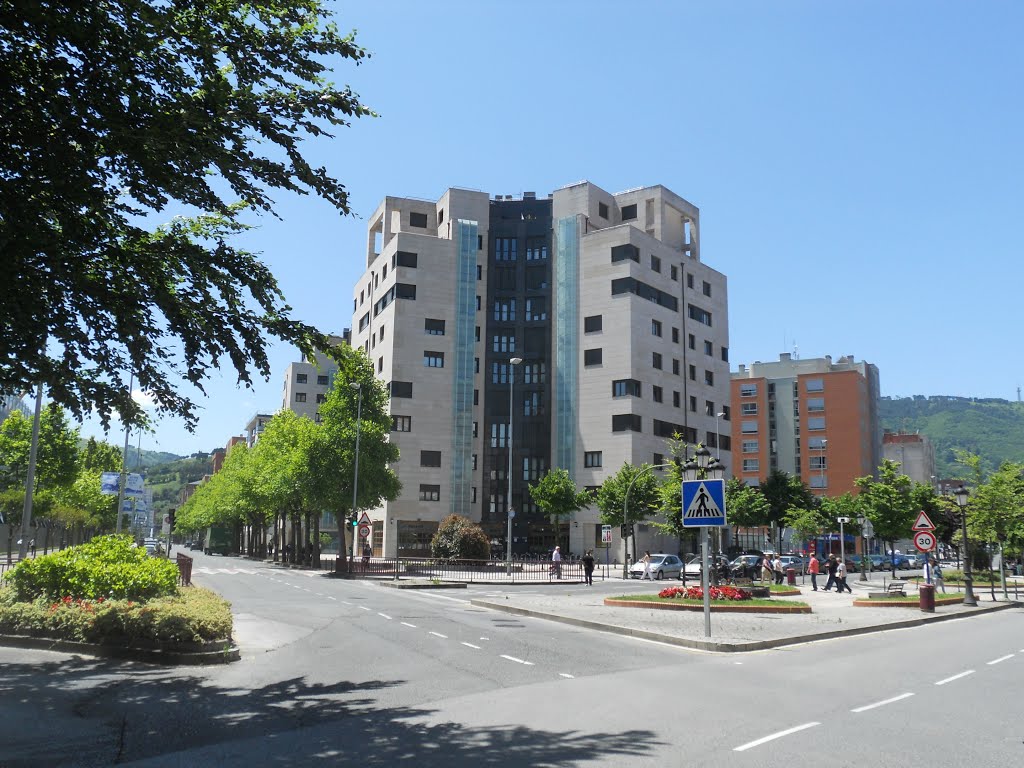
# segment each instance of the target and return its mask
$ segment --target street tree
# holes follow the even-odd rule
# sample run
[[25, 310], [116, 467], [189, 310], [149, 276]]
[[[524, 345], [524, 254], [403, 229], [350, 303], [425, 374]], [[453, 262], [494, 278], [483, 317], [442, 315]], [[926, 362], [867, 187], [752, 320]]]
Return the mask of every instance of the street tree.
[[[915, 502], [912, 480], [900, 471], [900, 463], [885, 459], [879, 467], [877, 479], [871, 476], [858, 477], [854, 482], [860, 492], [857, 498], [858, 504], [872, 524], [877, 538], [888, 545], [888, 550], [894, 552], [896, 540], [909, 536], [918, 510]], [[896, 570], [894, 557], [892, 564], [894, 578]]]
[[448, 560], [477, 560], [486, 561], [490, 559], [490, 543], [486, 534], [479, 525], [462, 516], [452, 514], [442, 520], [431, 540], [431, 553], [433, 557]]
[[[598, 490], [596, 502], [601, 514], [601, 523], [626, 527], [628, 538], [632, 540], [632, 553], [635, 561], [637, 553], [633, 525], [645, 520], [659, 512], [661, 504], [660, 483], [654, 476], [650, 465], [646, 464], [636, 466], [626, 463], [616, 473], [606, 478]], [[623, 510], [628, 488], [629, 492], [628, 508]]]
[[[562, 526], [576, 512], [592, 503], [592, 496], [587, 492], [578, 488], [565, 468], [555, 468], [546, 473], [536, 484], [529, 485], [529, 493], [531, 498], [545, 515], [556, 525], [560, 535]], [[568, 551], [568, 541], [566, 541], [566, 551]], [[556, 536], [557, 542], [561, 536]]]
[[800, 479], [781, 470], [774, 469], [760, 485], [760, 491], [768, 503], [768, 524], [774, 527], [775, 551], [783, 551], [781, 547], [783, 520], [790, 509], [808, 509], [816, 505], [817, 501], [814, 496]]
[[[49, 489], [72, 484], [77, 476], [78, 446], [79, 430], [71, 428], [63, 408], [51, 402], [40, 413], [40, 426], [35, 473], [35, 491], [42, 488]], [[0, 464], [8, 468], [1, 476], [6, 488], [19, 487], [24, 490], [29, 462], [33, 419], [18, 411], [13, 411], [0, 426]]]
[[1024, 540], [1024, 464], [1013, 462], [1005, 462], [975, 489], [970, 501], [971, 509], [972, 534], [982, 541], [997, 542], [1001, 556], [1007, 546], [1018, 552]]
[[329, 347], [326, 335], [295, 319], [270, 269], [257, 256], [230, 243], [260, 216], [275, 215], [275, 194], [315, 194], [343, 215], [350, 211], [345, 186], [301, 152], [304, 139], [333, 137], [331, 131], [371, 112], [351, 89], [330, 82], [332, 68], [364, 60], [368, 54], [348, 35], [339, 32], [323, 0], [194, 3], [190, 0], [106, 0], [74, 3], [5, 3], [0, 16], [0, 98], [6, 117], [0, 124], [0, 242], [4, 255], [4, 280], [0, 281], [0, 389], [19, 392], [43, 383], [51, 398], [81, 418], [92, 410], [106, 426], [114, 413], [131, 425], [145, 421], [143, 410], [130, 396], [129, 377], [154, 398], [157, 414], [180, 414], [190, 430], [196, 423], [195, 405], [179, 377], [201, 391], [211, 372], [229, 364], [242, 384], [251, 385], [253, 372], [269, 377], [268, 338], [277, 337], [308, 353]]
[[725, 483], [725, 496], [728, 521], [735, 529], [767, 526], [771, 524], [769, 502], [757, 486], [750, 486], [734, 476]]
[[90, 437], [86, 443], [80, 450], [78, 456], [78, 472], [101, 472], [120, 471], [122, 464], [122, 450], [104, 441], [97, 441], [94, 437]]

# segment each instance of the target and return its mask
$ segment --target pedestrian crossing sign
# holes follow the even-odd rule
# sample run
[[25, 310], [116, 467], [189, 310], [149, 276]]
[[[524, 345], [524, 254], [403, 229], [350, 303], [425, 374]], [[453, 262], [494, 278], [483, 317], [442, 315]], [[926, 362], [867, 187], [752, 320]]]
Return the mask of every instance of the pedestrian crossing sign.
[[682, 522], [684, 527], [723, 526], [727, 525], [725, 499], [724, 495], [725, 481], [720, 479], [710, 480], [684, 481], [682, 485]]

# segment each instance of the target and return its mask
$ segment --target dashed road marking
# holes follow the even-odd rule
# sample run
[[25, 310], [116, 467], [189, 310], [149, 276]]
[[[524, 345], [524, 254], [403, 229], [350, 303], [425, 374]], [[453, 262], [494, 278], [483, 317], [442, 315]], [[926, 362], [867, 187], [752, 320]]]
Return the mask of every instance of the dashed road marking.
[[392, 620], [392, 617], [383, 613], [378, 612], [378, 615], [388, 620]]
[[741, 752], [768, 742], [821, 724], [818, 722], [810, 722], [802, 725], [772, 734], [736, 747], [733, 751]]
[[468, 647], [479, 650], [482, 647], [466, 642], [462, 642], [461, 644]]
[[943, 685], [961, 678], [974, 673], [974, 670], [968, 670], [958, 674], [944, 679], [936, 682], [935, 685]]
[[987, 665], [994, 665], [1011, 658], [1015, 655], [1013, 654], [1009, 654], [1002, 657], [995, 659], [991, 661], [987, 662]]
[[365, 606], [357, 606], [361, 609], [366, 611], [370, 611], [371, 609]]
[[575, 679], [573, 675], [566, 673], [559, 673], [560, 676], [567, 679]]
[[401, 622], [402, 625], [412, 628], [417, 628], [417, 625], [412, 624], [407, 622]]
[[850, 710], [852, 713], [858, 713], [866, 711], [886, 705], [908, 698], [915, 694], [908, 692], [895, 697], [871, 704]]
[[448, 639], [446, 635], [437, 632], [431, 631], [430, 630], [429, 634], [445, 639]]
[[507, 655], [502, 654], [500, 657], [516, 663], [532, 666], [535, 664], [529, 661], [524, 660], [514, 657]]

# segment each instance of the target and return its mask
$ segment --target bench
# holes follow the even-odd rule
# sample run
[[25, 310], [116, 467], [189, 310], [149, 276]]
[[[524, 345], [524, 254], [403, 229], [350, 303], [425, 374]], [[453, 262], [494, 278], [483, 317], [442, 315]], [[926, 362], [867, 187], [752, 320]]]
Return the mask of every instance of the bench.
[[869, 593], [868, 597], [876, 599], [891, 597], [906, 597], [907, 595], [905, 590], [907, 582], [904, 580], [893, 580], [888, 583], [884, 592], [877, 591]]

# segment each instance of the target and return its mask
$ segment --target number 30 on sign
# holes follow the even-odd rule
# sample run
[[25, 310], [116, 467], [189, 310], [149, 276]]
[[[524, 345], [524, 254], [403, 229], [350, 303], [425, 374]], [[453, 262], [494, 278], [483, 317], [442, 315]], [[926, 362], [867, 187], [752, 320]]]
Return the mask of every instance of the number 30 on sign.
[[914, 537], [914, 544], [918, 551], [923, 553], [928, 552], [934, 549], [936, 542], [934, 534], [929, 531], [918, 531]]

